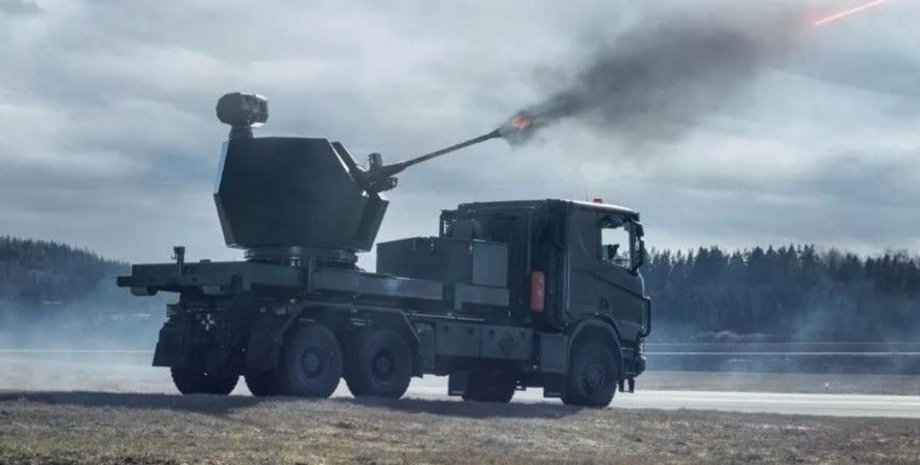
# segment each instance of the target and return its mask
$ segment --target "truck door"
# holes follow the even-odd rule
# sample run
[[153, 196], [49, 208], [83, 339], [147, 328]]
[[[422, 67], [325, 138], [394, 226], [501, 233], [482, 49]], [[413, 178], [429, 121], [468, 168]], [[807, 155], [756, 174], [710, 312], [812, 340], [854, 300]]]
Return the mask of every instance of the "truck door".
[[631, 340], [640, 332], [645, 307], [641, 278], [634, 270], [633, 261], [637, 259], [638, 242], [635, 229], [638, 227], [633, 223], [626, 221], [618, 215], [598, 212], [598, 218], [601, 240], [600, 254], [596, 262], [597, 308], [603, 313], [609, 314], [616, 321], [623, 336]]
[[598, 212], [577, 208], [572, 208], [570, 212], [569, 227], [569, 234], [567, 235], [568, 253], [567, 307], [568, 319], [577, 319], [580, 314], [589, 314], [597, 312], [598, 299], [597, 290], [597, 271], [601, 240], [598, 224]]

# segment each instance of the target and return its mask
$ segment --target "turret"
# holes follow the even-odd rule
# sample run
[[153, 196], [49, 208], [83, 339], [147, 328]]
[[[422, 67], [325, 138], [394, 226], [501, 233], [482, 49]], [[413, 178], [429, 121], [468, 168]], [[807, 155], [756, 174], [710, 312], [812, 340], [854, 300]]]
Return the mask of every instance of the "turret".
[[356, 261], [355, 252], [368, 251], [372, 248], [388, 205], [381, 193], [396, 186], [396, 175], [409, 167], [500, 135], [497, 131], [406, 161], [386, 165], [379, 154], [370, 154], [367, 169], [360, 167], [341, 143], [321, 138], [253, 137], [252, 128], [264, 124], [268, 118], [267, 99], [255, 94], [232, 93], [221, 97], [217, 106], [218, 119], [231, 126], [230, 138], [222, 145], [220, 166], [214, 196], [225, 240], [228, 246], [245, 250], [247, 259], [259, 261], [300, 261], [314, 259], [351, 263]]

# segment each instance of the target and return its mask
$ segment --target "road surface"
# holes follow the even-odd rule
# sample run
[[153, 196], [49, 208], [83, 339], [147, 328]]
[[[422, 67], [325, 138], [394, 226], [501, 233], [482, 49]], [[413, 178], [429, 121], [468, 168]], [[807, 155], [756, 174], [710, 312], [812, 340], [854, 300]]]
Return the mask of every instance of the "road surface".
[[[710, 410], [733, 412], [852, 417], [883, 417], [920, 419], [920, 396], [804, 394], [735, 392], [638, 390], [635, 394], [618, 393], [612, 404], [613, 408], [640, 409], [658, 409], [675, 410], [679, 409]], [[430, 397], [444, 394], [446, 387], [441, 388], [416, 385], [410, 387], [409, 396]], [[541, 390], [535, 389], [517, 393], [514, 401], [525, 402], [559, 402], [552, 400], [543, 400]]]
[[[0, 391], [95, 391], [108, 392], [175, 393], [167, 370], [149, 367], [149, 351], [26, 351], [0, 350]], [[635, 394], [618, 393], [611, 408], [638, 409], [684, 409], [803, 415], [819, 415], [849, 417], [894, 417], [920, 419], [920, 396], [813, 394], [644, 390], [640, 379], [639, 388]], [[455, 400], [446, 396], [446, 378], [428, 377], [414, 380], [407, 395], [416, 398]], [[553, 399], [543, 399], [540, 388], [516, 393], [515, 402], [560, 402]], [[249, 395], [244, 383], [240, 383], [234, 394]], [[336, 396], [349, 396], [348, 391], [342, 382]]]

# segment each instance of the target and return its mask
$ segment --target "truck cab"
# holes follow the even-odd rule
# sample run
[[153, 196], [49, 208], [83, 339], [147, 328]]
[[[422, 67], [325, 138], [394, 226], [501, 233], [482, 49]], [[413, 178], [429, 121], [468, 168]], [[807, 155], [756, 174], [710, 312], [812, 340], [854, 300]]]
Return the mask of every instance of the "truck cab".
[[[494, 323], [531, 326], [537, 334], [544, 357], [559, 356], [558, 366], [567, 365], [580, 338], [587, 335], [606, 341], [622, 362], [619, 368], [620, 380], [633, 385], [634, 378], [644, 371], [645, 361], [641, 354], [641, 342], [651, 331], [651, 303], [644, 291], [644, 283], [640, 270], [646, 259], [643, 229], [638, 212], [624, 207], [602, 203], [552, 199], [548, 200], [496, 202], [462, 204], [455, 210], [444, 211], [441, 216], [440, 236], [503, 243], [508, 245], [509, 310], [507, 315], [493, 315]], [[540, 365], [545, 372], [552, 365], [542, 359]]]

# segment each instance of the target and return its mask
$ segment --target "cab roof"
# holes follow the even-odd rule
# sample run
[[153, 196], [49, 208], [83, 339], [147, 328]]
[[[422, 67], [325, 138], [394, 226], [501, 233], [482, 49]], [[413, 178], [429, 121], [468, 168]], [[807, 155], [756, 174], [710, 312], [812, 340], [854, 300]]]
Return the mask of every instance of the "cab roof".
[[484, 202], [466, 203], [458, 206], [458, 210], [481, 209], [522, 208], [536, 208], [562, 205], [577, 208], [617, 214], [637, 220], [639, 219], [639, 213], [632, 209], [625, 207], [606, 203], [561, 199], [545, 199], [541, 200], [526, 200], [506, 201]]

